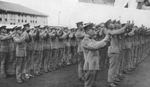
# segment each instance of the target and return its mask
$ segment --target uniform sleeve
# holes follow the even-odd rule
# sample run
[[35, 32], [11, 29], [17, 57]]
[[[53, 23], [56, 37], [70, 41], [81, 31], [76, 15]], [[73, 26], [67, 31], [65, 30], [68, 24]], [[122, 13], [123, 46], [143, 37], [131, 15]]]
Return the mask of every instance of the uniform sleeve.
[[111, 30], [108, 32], [112, 35], [115, 35], [124, 33], [125, 31], [126, 26], [122, 28], [117, 30]]
[[50, 32], [49, 35], [51, 37], [55, 37], [53, 36], [57, 35], [52, 32]]
[[135, 30], [137, 30], [133, 28], [131, 32], [128, 33], [129, 36], [133, 36], [135, 34]]
[[4, 36], [0, 35], [0, 39], [3, 40], [11, 38], [11, 36], [10, 35]]
[[13, 38], [16, 43], [20, 43], [24, 41], [25, 41], [26, 37], [26, 33], [25, 32], [19, 37], [15, 37]]
[[20, 43], [24, 41], [26, 39], [23, 38], [15, 37], [13, 38], [16, 43]]
[[64, 32], [63, 35], [58, 38], [63, 39], [65, 39], [67, 36], [66, 32], [65, 34]]
[[86, 49], [92, 50], [96, 50], [105, 46], [106, 44], [107, 43], [103, 40], [101, 41], [92, 42], [88, 41], [82, 42], [82, 47]]

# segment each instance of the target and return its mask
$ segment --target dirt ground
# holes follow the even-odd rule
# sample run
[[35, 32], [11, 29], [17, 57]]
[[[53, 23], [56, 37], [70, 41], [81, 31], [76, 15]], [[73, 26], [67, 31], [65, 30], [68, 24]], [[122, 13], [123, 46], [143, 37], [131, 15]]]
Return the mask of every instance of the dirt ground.
[[144, 60], [138, 67], [134, 72], [126, 76], [126, 77], [123, 82], [122, 82], [120, 87], [150, 87], [150, 59], [148, 56], [147, 59]]
[[[53, 72], [47, 73], [45, 73], [45, 74], [31, 79], [22, 84], [17, 84], [15, 78], [13, 77], [5, 79], [1, 79], [0, 82], [0, 87], [84, 87], [82, 82], [79, 82], [77, 78], [77, 65], [71, 65], [73, 66], [68, 66], [59, 70]], [[150, 87], [150, 58], [147, 58], [143, 63], [139, 65], [139, 66], [134, 72], [129, 74], [130, 75], [126, 75], [126, 77], [118, 87]], [[108, 87], [106, 86], [107, 82], [106, 83], [107, 75], [107, 71], [100, 71], [98, 74], [97, 79], [97, 83], [96, 81], [97, 87]]]

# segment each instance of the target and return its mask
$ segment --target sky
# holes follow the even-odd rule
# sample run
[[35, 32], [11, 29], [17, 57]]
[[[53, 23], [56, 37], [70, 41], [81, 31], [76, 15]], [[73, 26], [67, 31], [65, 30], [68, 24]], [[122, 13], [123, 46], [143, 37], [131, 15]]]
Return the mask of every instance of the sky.
[[46, 14], [49, 15], [48, 20], [48, 24], [51, 25], [55, 25], [71, 27], [75, 27], [75, 23], [80, 21], [87, 22], [92, 22], [97, 23], [104, 22], [109, 19], [117, 19], [122, 21], [125, 22], [128, 20], [134, 20], [137, 25], [145, 24], [146, 26], [150, 26], [148, 18], [149, 20], [150, 18], [150, 11], [147, 11], [145, 12], [133, 9], [126, 9], [114, 8], [113, 6], [96, 4], [90, 4], [78, 2], [78, 0], [2, 0], [4, 1], [16, 3], [30, 8], [35, 10]]
[[58, 12], [60, 15], [59, 11], [60, 11], [62, 6], [63, 0], [2, 0], [4, 1], [13, 2], [14, 3], [21, 4], [22, 5], [30, 8], [43, 13], [49, 15], [48, 21], [49, 19], [49, 24], [55, 25], [56, 24], [55, 21], [56, 23], [55, 19], [58, 19]]

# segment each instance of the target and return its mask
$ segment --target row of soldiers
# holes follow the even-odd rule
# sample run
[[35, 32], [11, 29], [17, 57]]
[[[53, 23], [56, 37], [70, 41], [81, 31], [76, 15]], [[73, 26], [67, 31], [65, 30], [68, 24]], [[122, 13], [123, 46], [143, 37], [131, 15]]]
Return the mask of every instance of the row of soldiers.
[[77, 63], [77, 45], [78, 43], [75, 36], [76, 35], [76, 31], [74, 28], [69, 30], [68, 28], [64, 27], [52, 27], [44, 26], [46, 27], [35, 26], [35, 28], [31, 29], [29, 24], [25, 24], [23, 28], [21, 27], [15, 27], [12, 29], [6, 29], [6, 26], [4, 26], [0, 27], [1, 34], [0, 35], [0, 77], [2, 78], [6, 78], [6, 76], [11, 75], [16, 75], [16, 79], [18, 83], [22, 83], [23, 81], [28, 79], [32, 77], [40, 75], [45, 72], [45, 73], [53, 71], [68, 65]]
[[[107, 22], [96, 25], [92, 23], [86, 23], [84, 26], [83, 22], [77, 22], [77, 28], [70, 29], [63, 27], [49, 27], [47, 26], [43, 27], [37, 26], [31, 29], [29, 24], [25, 24], [23, 28], [21, 27], [15, 27], [9, 31], [5, 26], [0, 27], [0, 67], [0, 77], [5, 79], [8, 74], [16, 74], [16, 79], [18, 83], [22, 83], [25, 79], [29, 79], [31, 77], [42, 74], [44, 72], [49, 72], [57, 69], [67, 65], [78, 63], [78, 70], [79, 80], [85, 81], [85, 87], [92, 87], [95, 81], [93, 76], [97, 75], [95, 71], [102, 69], [108, 69], [108, 78], [109, 86], [116, 86], [116, 82], [120, 81], [120, 80], [124, 73], [134, 70], [139, 63], [143, 60], [145, 55], [149, 53], [149, 29], [143, 26], [142, 27], [138, 27], [133, 24], [129, 22], [126, 24], [121, 24], [120, 21], [116, 21], [108, 20]], [[86, 51], [90, 53], [86, 59]], [[90, 56], [95, 59], [90, 61]], [[93, 39], [88, 41], [88, 38], [91, 39], [90, 34]], [[92, 35], [94, 33], [89, 30], [94, 30], [95, 33]], [[101, 46], [94, 46], [99, 44]], [[92, 57], [96, 55], [98, 57]], [[90, 46], [90, 50], [89, 47], [87, 47]]]
[[139, 27], [135, 26], [133, 22], [128, 21], [128, 22], [123, 24], [122, 25], [120, 21], [113, 20], [115, 21], [109, 20], [105, 23], [102, 23], [98, 25], [94, 25], [93, 23], [87, 23], [84, 27], [82, 23], [80, 28], [84, 29], [85, 34], [83, 40], [81, 41], [80, 48], [83, 48], [80, 52], [80, 54], [84, 55], [84, 58], [83, 71], [79, 72], [79, 79], [84, 81], [84, 86], [87, 87], [95, 87], [97, 71], [99, 71], [103, 65], [104, 66], [108, 69], [108, 76], [107, 80], [108, 84], [109, 87], [116, 87], [119, 83], [124, 77], [124, 74], [135, 70], [139, 63], [143, 61], [145, 57], [149, 55], [150, 49], [149, 50], [150, 44], [149, 46], [150, 40], [150, 29], [147, 29], [149, 28], [143, 26]]

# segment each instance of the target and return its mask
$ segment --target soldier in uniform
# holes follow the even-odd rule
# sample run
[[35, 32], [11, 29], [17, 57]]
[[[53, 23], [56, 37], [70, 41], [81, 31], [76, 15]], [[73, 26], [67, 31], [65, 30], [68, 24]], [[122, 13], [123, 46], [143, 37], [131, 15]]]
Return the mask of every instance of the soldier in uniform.
[[15, 36], [13, 36], [14, 41], [16, 44], [16, 61], [17, 59], [16, 64], [16, 79], [18, 83], [22, 83], [23, 81], [21, 77], [22, 77], [23, 73], [23, 69], [24, 65], [23, 66], [23, 61], [26, 56], [26, 47], [25, 40], [26, 40], [28, 36], [27, 32], [25, 32], [21, 31], [21, 27], [18, 27], [17, 30], [17, 34], [16, 32]]
[[85, 34], [83, 28], [83, 22], [78, 22], [77, 24], [76, 22], [77, 28], [77, 33], [76, 31], [75, 35], [77, 39], [78, 49], [77, 51], [78, 55], [78, 77], [80, 81], [82, 81], [83, 71], [83, 66], [84, 62], [83, 53], [81, 46], [81, 41], [84, 37]]
[[74, 64], [76, 60], [75, 56], [76, 54], [75, 50], [76, 52], [75, 47], [76, 43], [75, 39], [76, 39], [74, 30], [76, 29], [73, 28], [69, 30], [71, 30], [71, 31], [69, 35], [70, 49], [71, 59], [71, 63]]
[[107, 21], [106, 23], [107, 33], [109, 33], [111, 36], [111, 41], [110, 45], [108, 49], [108, 56], [110, 57], [109, 62], [110, 66], [109, 64], [108, 77], [108, 82], [110, 87], [114, 87], [118, 84], [115, 83], [119, 81], [118, 77], [118, 73], [120, 65], [120, 58], [119, 60], [120, 56], [120, 51], [121, 51], [119, 47], [120, 43], [119, 45], [119, 40], [117, 35], [124, 33], [126, 28], [127, 28], [128, 24], [123, 27], [120, 29], [114, 30], [115, 26], [114, 25], [111, 21]]
[[48, 37], [48, 32], [47, 27], [44, 27], [45, 30], [44, 31], [42, 36], [43, 40], [42, 39], [43, 43], [43, 66], [44, 72], [46, 72], [47, 74], [48, 70], [48, 61], [49, 63], [48, 59], [49, 61], [49, 57], [48, 44], [47, 46], [49, 35]]
[[0, 27], [1, 30], [0, 35], [0, 78], [6, 78], [6, 70], [5, 72], [6, 68], [6, 64], [5, 66], [6, 61], [9, 56], [8, 57], [9, 51], [8, 52], [9, 45], [9, 41], [8, 43], [9, 40], [8, 39], [12, 38], [10, 37], [12, 36], [7, 34], [6, 26], [1, 26], [3, 27]]
[[49, 32], [49, 34], [51, 42], [51, 55], [52, 53], [51, 58], [51, 66], [52, 70], [55, 70], [56, 66], [55, 62], [56, 60], [55, 56], [56, 54], [55, 55], [56, 51], [55, 42], [56, 36], [56, 32], [55, 28], [50, 29], [53, 31]]
[[93, 29], [93, 24], [90, 23], [88, 24], [84, 27], [85, 31], [86, 34], [84, 38], [81, 42], [81, 47], [83, 48], [84, 60], [85, 60], [84, 65], [85, 74], [84, 75], [84, 87], [92, 87], [96, 85], [95, 83], [96, 79], [96, 74], [99, 69], [99, 50], [97, 50], [105, 46], [106, 46], [109, 40], [109, 35], [106, 35], [105, 38], [100, 41], [95, 41], [93, 38], [94, 34], [95, 36], [95, 31]]
[[28, 23], [23, 25], [24, 27], [23, 28], [23, 32], [26, 33], [25, 45], [26, 51], [26, 55], [24, 59], [24, 67], [23, 74], [24, 72], [23, 79], [29, 79], [31, 75], [30, 72], [30, 66], [31, 56], [30, 55], [31, 51], [28, 49], [30, 49], [29, 46], [30, 48], [29, 43], [31, 42], [31, 38], [29, 34], [30, 30], [30, 24]]
[[59, 62], [58, 63], [60, 64], [58, 64], [60, 68], [63, 64], [63, 58], [65, 57], [64, 54], [65, 49], [64, 51], [65, 47], [64, 38], [65, 40], [64, 35], [65, 35], [62, 29], [58, 31], [58, 37], [59, 35], [58, 40], [59, 50], [58, 54], [59, 52], [58, 56], [59, 54]]

